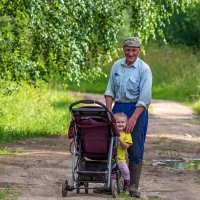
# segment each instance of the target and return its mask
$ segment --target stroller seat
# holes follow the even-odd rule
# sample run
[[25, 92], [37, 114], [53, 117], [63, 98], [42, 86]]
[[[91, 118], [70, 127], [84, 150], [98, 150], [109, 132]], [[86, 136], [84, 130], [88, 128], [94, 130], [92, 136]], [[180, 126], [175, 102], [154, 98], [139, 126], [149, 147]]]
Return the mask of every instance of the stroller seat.
[[[117, 145], [116, 141], [119, 133], [116, 127], [115, 120], [112, 114], [105, 105], [100, 102], [92, 100], [81, 100], [74, 103], [69, 108], [72, 115], [72, 119], [69, 128], [68, 137], [74, 139], [73, 151], [72, 172], [73, 184], [72, 186], [68, 185], [68, 181], [64, 184], [62, 192], [63, 196], [66, 196], [67, 192], [76, 189], [82, 189], [80, 185], [85, 186], [83, 187], [88, 193], [88, 185], [90, 182], [97, 183], [106, 183], [108, 188], [111, 189], [114, 197], [116, 196], [118, 189], [116, 180], [111, 180], [111, 175], [113, 166], [117, 161]], [[74, 107], [81, 103], [86, 104], [96, 104], [99, 106], [88, 106]], [[118, 181], [120, 175], [119, 170], [115, 170], [116, 175]]]

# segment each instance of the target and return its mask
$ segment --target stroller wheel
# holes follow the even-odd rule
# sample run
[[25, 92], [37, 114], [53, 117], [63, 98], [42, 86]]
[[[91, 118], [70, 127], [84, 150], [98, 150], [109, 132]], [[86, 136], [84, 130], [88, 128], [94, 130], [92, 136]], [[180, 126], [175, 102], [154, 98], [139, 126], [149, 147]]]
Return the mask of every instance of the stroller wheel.
[[76, 190], [77, 194], [79, 194], [80, 193], [80, 189], [78, 187]]
[[117, 197], [118, 187], [117, 189], [117, 184], [116, 180], [112, 180], [111, 185], [111, 191], [113, 198], [116, 198]]
[[[78, 194], [80, 193], [80, 188], [76, 188], [77, 195]], [[79, 187], [80, 187], [81, 182], [77, 182], [76, 186]]]
[[85, 182], [77, 182], [76, 186], [79, 188], [76, 188], [77, 194], [81, 193], [80, 192], [80, 188], [81, 186], [85, 186]]
[[88, 182], [84, 182], [85, 192], [86, 193], [88, 193], [88, 189], [89, 183]]
[[124, 184], [124, 182], [123, 177], [120, 177], [117, 183], [117, 187], [118, 193], [119, 193], [123, 192]]
[[67, 178], [63, 184], [62, 182], [62, 196], [65, 197], [67, 196], [67, 192], [68, 192], [66, 188], [68, 185], [68, 181]]

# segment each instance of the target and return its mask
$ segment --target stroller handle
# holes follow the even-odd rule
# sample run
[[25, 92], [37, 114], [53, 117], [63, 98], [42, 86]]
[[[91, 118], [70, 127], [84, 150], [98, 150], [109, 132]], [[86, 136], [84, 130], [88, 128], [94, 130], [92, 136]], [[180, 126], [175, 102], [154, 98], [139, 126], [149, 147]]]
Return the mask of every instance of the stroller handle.
[[81, 100], [74, 102], [73, 102], [69, 107], [70, 112], [74, 106], [82, 103], [87, 104], [97, 104], [104, 108], [105, 108], [105, 109], [108, 113], [109, 111], [106, 105], [96, 100], [84, 99], [82, 100]]

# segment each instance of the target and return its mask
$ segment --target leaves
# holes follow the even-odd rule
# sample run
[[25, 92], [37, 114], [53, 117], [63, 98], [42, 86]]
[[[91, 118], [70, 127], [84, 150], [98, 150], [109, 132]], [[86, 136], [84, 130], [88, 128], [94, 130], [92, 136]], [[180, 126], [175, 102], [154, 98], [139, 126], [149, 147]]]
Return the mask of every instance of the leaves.
[[17, 1], [1, 0], [0, 7], [0, 24], [1, 28], [0, 35], [0, 41], [1, 45], [0, 50], [0, 75], [2, 79], [14, 80], [18, 81], [25, 80], [31, 83], [38, 79], [50, 80], [55, 77], [62, 81], [71, 80], [79, 83], [83, 79], [94, 79], [102, 74], [101, 67], [111, 61], [113, 56], [117, 54], [116, 44], [119, 30], [123, 23], [123, 17], [122, 12], [127, 9], [131, 10], [132, 16], [131, 24], [132, 30], [132, 34], [139, 36], [143, 41], [147, 41], [149, 37], [156, 38], [157, 34], [164, 36], [161, 27], [164, 27], [163, 19], [168, 20], [176, 7], [183, 7], [191, 1], [187, 0], [178, 0], [174, 1], [170, 0], [165, 1], [159, 0], [150, 1], [146, 0], [142, 1], [136, 0], [129, 1], [125, 0], [109, 0], [111, 1], [101, 0], [92, 1], [86, 0], [54, 0], [50, 1], [44, 0], [19, 0]]

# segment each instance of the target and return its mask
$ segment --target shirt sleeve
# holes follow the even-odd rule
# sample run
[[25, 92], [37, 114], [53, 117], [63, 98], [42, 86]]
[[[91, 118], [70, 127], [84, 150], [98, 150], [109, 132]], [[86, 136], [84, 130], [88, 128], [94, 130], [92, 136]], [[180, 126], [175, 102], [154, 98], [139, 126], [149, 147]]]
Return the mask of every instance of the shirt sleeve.
[[130, 133], [127, 133], [125, 134], [126, 136], [124, 141], [129, 144], [132, 144], [132, 137]]
[[106, 96], [110, 96], [114, 99], [115, 96], [114, 91], [113, 77], [112, 73], [113, 75], [113, 66], [110, 73], [110, 76], [107, 86], [106, 90], [104, 95]]
[[152, 98], [152, 73], [150, 68], [148, 66], [144, 71], [141, 78], [140, 88], [140, 92], [139, 99], [136, 105], [137, 106], [143, 106], [147, 109], [151, 102]]

